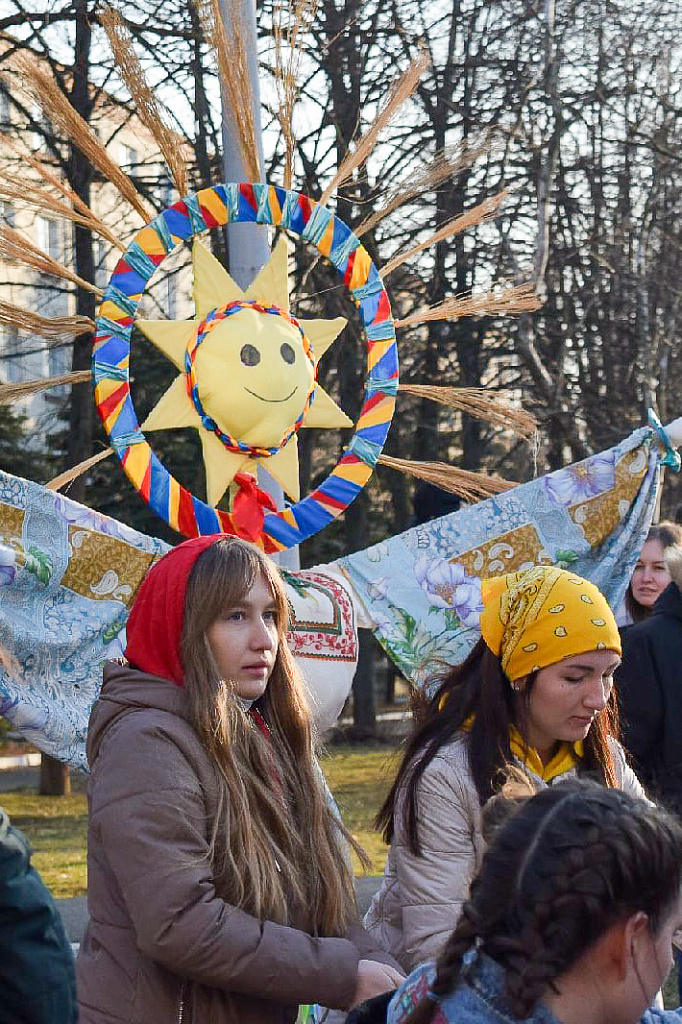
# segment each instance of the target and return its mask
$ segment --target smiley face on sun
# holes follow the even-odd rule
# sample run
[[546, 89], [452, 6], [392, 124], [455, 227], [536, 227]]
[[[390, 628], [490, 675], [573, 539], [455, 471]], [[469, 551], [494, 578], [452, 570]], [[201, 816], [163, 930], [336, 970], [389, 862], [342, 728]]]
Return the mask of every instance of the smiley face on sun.
[[352, 426], [352, 422], [315, 381], [317, 362], [347, 323], [342, 316], [332, 320], [292, 318], [289, 309], [286, 237], [281, 238], [268, 262], [245, 293], [199, 240], [194, 240], [192, 256], [196, 315], [191, 321], [137, 320], [137, 326], [181, 371], [142, 424], [142, 431], [190, 427], [198, 429], [202, 444], [208, 503], [215, 507], [238, 472], [254, 474], [261, 463], [295, 503], [300, 500], [297, 430], [301, 427], [338, 428]]

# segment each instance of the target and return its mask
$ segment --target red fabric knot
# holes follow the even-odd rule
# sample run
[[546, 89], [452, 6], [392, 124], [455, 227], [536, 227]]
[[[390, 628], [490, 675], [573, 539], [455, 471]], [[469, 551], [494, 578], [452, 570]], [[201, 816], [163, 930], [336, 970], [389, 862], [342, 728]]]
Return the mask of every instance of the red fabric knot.
[[234, 476], [234, 482], [240, 487], [234, 500], [232, 520], [237, 536], [245, 540], [255, 543], [261, 538], [264, 516], [264, 509], [270, 511], [278, 511], [271, 497], [264, 491], [258, 488], [256, 479], [253, 475], [245, 473], [239, 473]]

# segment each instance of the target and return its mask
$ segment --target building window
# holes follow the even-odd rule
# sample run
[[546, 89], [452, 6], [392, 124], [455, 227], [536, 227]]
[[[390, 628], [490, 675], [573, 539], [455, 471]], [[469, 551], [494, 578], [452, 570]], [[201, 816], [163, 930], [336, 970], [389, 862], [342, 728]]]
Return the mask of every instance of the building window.
[[108, 283], [108, 277], [106, 257], [107, 252], [104, 240], [100, 238], [95, 238], [94, 243], [95, 279], [95, 283], [100, 289], [104, 290]]
[[53, 345], [49, 350], [48, 357], [48, 366], [49, 376], [56, 376], [66, 374], [71, 370], [72, 360], [72, 343]]
[[6, 325], [3, 330], [3, 350], [2, 357], [4, 375], [7, 381], [13, 383], [20, 381], [24, 378], [21, 365], [21, 358], [19, 354], [19, 342], [18, 329], [12, 325]]
[[10, 98], [8, 90], [4, 85], [0, 85], [0, 130], [8, 130], [11, 126], [11, 121]]
[[62, 248], [59, 227], [59, 223], [55, 220], [41, 216], [36, 217], [36, 228], [39, 247], [52, 258], [59, 261], [62, 259]]
[[16, 213], [14, 205], [11, 201], [3, 201], [0, 205], [0, 217], [3, 224], [14, 229], [16, 220]]
[[166, 208], [170, 205], [172, 196], [172, 189], [170, 177], [164, 165], [158, 166], [158, 183], [155, 188], [158, 203], [162, 208]]
[[55, 130], [49, 118], [42, 109], [37, 105], [33, 108], [32, 117], [36, 125], [36, 129], [33, 133], [33, 145], [35, 150], [47, 150], [50, 143], [54, 143], [55, 135]]
[[120, 156], [121, 167], [129, 173], [136, 173], [139, 161], [139, 154], [136, 148], [123, 144], [121, 146], [121, 158]]

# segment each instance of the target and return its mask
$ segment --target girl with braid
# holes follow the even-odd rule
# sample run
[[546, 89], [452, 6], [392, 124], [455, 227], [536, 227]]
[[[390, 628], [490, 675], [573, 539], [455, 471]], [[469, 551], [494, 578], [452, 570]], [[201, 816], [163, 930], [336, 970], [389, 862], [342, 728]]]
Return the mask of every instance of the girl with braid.
[[342, 834], [349, 838], [334, 815], [314, 753], [311, 721], [302, 683], [287, 643], [288, 602], [277, 568], [257, 547], [217, 534], [181, 543], [154, 565], [139, 590], [127, 626], [126, 662], [105, 665], [103, 688], [90, 717], [87, 742], [89, 766], [88, 903], [90, 919], [77, 962], [80, 1024], [190, 1024], [294, 1024], [299, 1004], [318, 1003], [341, 1010], [398, 984], [403, 976], [361, 926]]
[[613, 672], [620, 663], [621, 645], [616, 621], [603, 595], [593, 584], [565, 570], [545, 566], [483, 581], [482, 637], [465, 662], [447, 674], [417, 720], [395, 781], [376, 821], [391, 846], [383, 882], [365, 919], [366, 926], [408, 972], [424, 959], [437, 955], [455, 925], [473, 877], [480, 866], [484, 845], [481, 829], [481, 808], [500, 787], [508, 764], [522, 766], [538, 790], [575, 775], [589, 775], [604, 785], [644, 795], [618, 744]]
[[649, 1008], [672, 965], [671, 950], [673, 938], [682, 925], [682, 824], [645, 801], [595, 783], [573, 780], [547, 789], [528, 801], [496, 832], [453, 932], [436, 961], [417, 968], [389, 1003], [387, 1024], [572, 1024], [671, 1024], [682, 1021], [682, 1012]]

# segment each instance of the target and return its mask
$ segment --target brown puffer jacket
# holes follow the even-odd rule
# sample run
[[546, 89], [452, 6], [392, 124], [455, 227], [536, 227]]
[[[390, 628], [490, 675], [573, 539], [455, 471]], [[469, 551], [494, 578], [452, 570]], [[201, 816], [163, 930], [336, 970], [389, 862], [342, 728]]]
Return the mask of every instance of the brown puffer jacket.
[[176, 685], [116, 664], [108, 664], [102, 694], [93, 707], [88, 732], [89, 787], [88, 888], [89, 925], [78, 955], [77, 974], [81, 1024], [227, 1024], [289, 1024], [295, 1020], [298, 1003], [316, 1002], [336, 1009], [348, 1006], [355, 989], [359, 958], [395, 963], [388, 954], [380, 952], [359, 923], [345, 938], [315, 938], [290, 927], [261, 921], [222, 901], [214, 890], [208, 852], [210, 827], [216, 808], [215, 772], [186, 716], [184, 691]]

